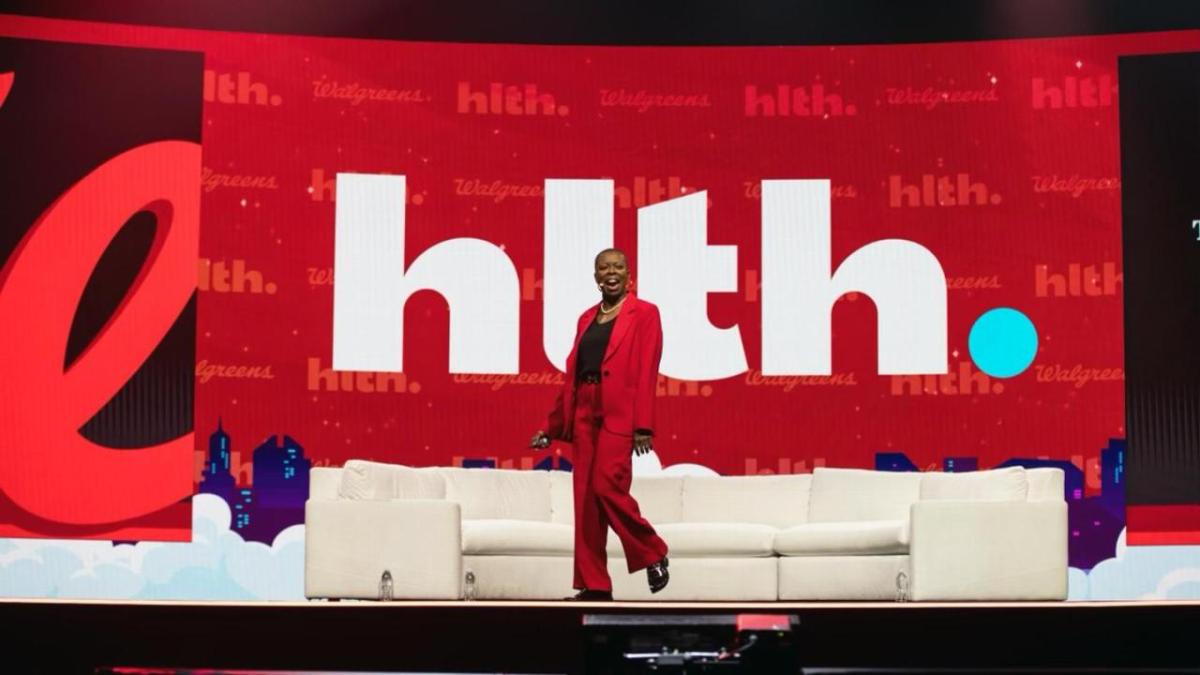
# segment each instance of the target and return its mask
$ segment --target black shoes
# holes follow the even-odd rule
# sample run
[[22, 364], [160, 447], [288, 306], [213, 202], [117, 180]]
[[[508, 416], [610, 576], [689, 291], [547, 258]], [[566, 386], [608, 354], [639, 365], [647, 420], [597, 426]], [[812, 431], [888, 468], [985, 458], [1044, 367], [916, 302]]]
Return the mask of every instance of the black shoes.
[[[658, 593], [668, 585], [670, 576], [668, 570], [669, 562], [665, 555], [661, 560], [646, 567], [649, 588], [652, 593]], [[576, 595], [563, 598], [567, 601], [613, 601], [612, 591], [605, 591], [582, 589]]]
[[571, 601], [612, 601], [613, 597], [611, 591], [604, 591], [584, 589], [579, 591], [576, 595], [564, 598], [564, 600]]
[[666, 556], [658, 562], [651, 564], [647, 569], [647, 576], [650, 592], [656, 593], [662, 590], [668, 585], [670, 576], [668, 569], [669, 562]]

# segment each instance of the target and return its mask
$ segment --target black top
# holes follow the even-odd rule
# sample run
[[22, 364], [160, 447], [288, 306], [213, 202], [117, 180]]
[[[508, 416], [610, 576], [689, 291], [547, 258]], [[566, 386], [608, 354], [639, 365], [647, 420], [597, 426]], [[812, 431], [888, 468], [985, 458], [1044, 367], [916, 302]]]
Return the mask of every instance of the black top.
[[[606, 349], [611, 336], [613, 324], [618, 320], [615, 318], [605, 323], [600, 323], [594, 319], [581, 337], [576, 357], [576, 382], [580, 382], [586, 377], [599, 378], [601, 371], [601, 367]], [[636, 432], [648, 435], [654, 435], [651, 429], [637, 428]]]
[[607, 346], [611, 336], [613, 325], [618, 319], [614, 319], [604, 323], [594, 320], [590, 324], [581, 337], [577, 353], [576, 370], [576, 382], [581, 381], [587, 376], [598, 376], [601, 371], [601, 366]]

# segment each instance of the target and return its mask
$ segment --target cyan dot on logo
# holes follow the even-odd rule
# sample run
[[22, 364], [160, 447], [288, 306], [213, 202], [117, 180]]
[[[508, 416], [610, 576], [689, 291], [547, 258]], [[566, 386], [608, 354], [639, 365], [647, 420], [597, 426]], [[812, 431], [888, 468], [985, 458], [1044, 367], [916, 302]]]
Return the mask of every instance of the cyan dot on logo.
[[1038, 337], [1032, 321], [1023, 313], [1013, 308], [999, 307], [986, 311], [974, 323], [969, 333], [968, 346], [971, 358], [979, 369], [991, 377], [1004, 378], [1013, 377], [1027, 369], [1035, 357], [1038, 346]]

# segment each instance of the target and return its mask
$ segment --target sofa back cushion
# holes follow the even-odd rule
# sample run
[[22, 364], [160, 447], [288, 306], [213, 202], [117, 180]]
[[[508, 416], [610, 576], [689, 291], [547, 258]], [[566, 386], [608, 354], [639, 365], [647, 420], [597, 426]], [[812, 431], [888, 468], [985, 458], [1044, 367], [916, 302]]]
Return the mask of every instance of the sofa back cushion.
[[684, 478], [680, 476], [635, 476], [632, 481], [630, 493], [638, 503], [641, 514], [653, 524], [662, 523], [677, 523], [682, 521], [682, 495]]
[[1025, 470], [1028, 483], [1028, 501], [1063, 501], [1065, 497], [1064, 473], [1062, 469], [1054, 468], [1034, 468]]
[[920, 493], [920, 500], [1009, 501], [1023, 502], [1027, 500], [1028, 486], [1026, 471], [1023, 467], [1015, 466], [991, 470], [954, 473], [932, 472], [921, 474]]
[[[681, 521], [683, 478], [675, 476], [639, 476], [633, 478], [630, 492], [638, 504], [641, 515], [655, 525], [662, 523], [676, 523]], [[551, 486], [551, 522], [574, 525], [573, 474], [559, 471], [549, 471], [550, 476]]]
[[309, 499], [318, 501], [335, 500], [339, 498], [339, 494], [343, 470], [336, 467], [312, 467], [309, 473]]
[[438, 467], [420, 468], [361, 460], [349, 460], [343, 466], [337, 497], [344, 499], [361, 500], [414, 499], [444, 499], [446, 494], [446, 486]]
[[445, 499], [460, 503], [462, 520], [489, 519], [551, 521], [551, 484], [548, 472], [533, 470], [473, 469], [443, 467], [438, 470], [445, 480]]
[[718, 476], [686, 476], [683, 480], [682, 505], [682, 522], [756, 523], [781, 528], [807, 523], [811, 475], [805, 474], [790, 475]]
[[809, 522], [831, 522], [908, 520], [910, 507], [918, 499], [921, 474], [916, 472], [895, 472], [817, 467], [813, 473], [810, 491]]
[[573, 525], [573, 473], [559, 470], [549, 471], [551, 489], [551, 521], [560, 524]]

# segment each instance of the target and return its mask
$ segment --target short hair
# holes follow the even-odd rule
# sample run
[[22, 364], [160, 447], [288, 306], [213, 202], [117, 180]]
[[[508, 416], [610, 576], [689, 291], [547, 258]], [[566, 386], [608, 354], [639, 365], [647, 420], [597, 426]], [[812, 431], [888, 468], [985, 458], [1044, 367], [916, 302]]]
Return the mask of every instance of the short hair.
[[598, 263], [600, 257], [607, 253], [617, 253], [624, 259], [628, 262], [628, 258], [624, 251], [618, 248], [606, 248], [597, 253], [594, 259], [594, 265]]

